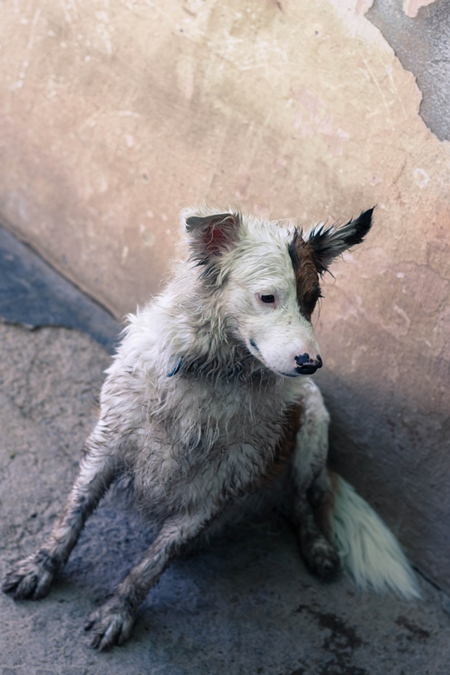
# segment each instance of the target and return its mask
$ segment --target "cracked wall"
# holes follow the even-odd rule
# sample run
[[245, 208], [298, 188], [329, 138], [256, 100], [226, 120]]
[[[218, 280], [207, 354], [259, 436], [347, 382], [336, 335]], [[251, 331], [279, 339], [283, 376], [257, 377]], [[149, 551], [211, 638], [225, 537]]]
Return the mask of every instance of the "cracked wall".
[[[450, 516], [449, 404], [450, 346], [450, 230], [448, 222], [450, 175], [450, 145], [437, 139], [420, 117], [422, 93], [395, 43], [391, 47], [385, 21], [382, 34], [375, 25], [389, 3], [358, 0], [238, 0], [187, 0], [174, 3], [152, 3], [141, 0], [99, 0], [73, 3], [30, 0], [0, 6], [2, 96], [0, 102], [0, 130], [3, 173], [0, 178], [0, 220], [33, 245], [51, 263], [121, 317], [158, 289], [176, 249], [178, 210], [201, 200], [222, 205], [239, 202], [242, 209], [277, 218], [297, 216], [305, 225], [324, 219], [345, 219], [377, 203], [374, 229], [366, 243], [334, 266], [335, 280], [328, 278], [317, 328], [326, 367], [319, 377], [334, 417], [333, 441], [340, 468], [375, 505], [395, 529], [417, 566], [448, 590], [450, 547], [446, 525]], [[413, 23], [444, 6], [438, 0], [433, 4], [406, 2], [402, 17]], [[406, 53], [416, 48], [412, 30]]]

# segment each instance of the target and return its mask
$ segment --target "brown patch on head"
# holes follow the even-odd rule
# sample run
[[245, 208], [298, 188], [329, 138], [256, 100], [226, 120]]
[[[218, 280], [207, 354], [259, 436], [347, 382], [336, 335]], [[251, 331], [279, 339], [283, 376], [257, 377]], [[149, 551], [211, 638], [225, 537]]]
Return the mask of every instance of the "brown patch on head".
[[318, 300], [321, 296], [320, 291], [319, 274], [314, 259], [314, 251], [311, 244], [304, 241], [300, 232], [295, 230], [294, 236], [289, 248], [289, 254], [293, 265], [296, 283], [297, 293], [297, 298], [301, 313], [307, 320], [311, 321], [311, 316]]

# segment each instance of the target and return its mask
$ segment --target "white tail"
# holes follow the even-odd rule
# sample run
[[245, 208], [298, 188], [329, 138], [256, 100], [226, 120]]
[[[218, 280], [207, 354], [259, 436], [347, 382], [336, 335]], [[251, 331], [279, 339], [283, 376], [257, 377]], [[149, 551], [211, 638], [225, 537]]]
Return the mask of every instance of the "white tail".
[[351, 575], [359, 586], [363, 588], [370, 587], [377, 591], [393, 591], [408, 599], [421, 597], [415, 576], [410, 565], [397, 540], [381, 519], [363, 498], [341, 477], [336, 476], [335, 501], [331, 522], [334, 543], [341, 559], [342, 568]]

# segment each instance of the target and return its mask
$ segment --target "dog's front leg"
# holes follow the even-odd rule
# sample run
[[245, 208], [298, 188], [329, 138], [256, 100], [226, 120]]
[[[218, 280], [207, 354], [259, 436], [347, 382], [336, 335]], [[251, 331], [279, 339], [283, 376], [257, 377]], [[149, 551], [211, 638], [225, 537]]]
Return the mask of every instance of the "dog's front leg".
[[175, 556], [207, 526], [211, 518], [204, 515], [179, 515], [167, 521], [163, 526], [155, 540], [139, 563], [134, 567], [120, 584], [110, 598], [97, 610], [93, 613], [84, 628], [92, 632], [91, 646], [100, 650], [107, 650], [116, 644], [122, 644], [130, 636], [139, 605]]
[[329, 488], [326, 484], [328, 475], [324, 472], [312, 485], [310, 490], [299, 492], [294, 488], [294, 500], [292, 505], [291, 518], [295, 528], [298, 539], [303, 560], [311, 572], [323, 580], [333, 579], [336, 575], [340, 568], [340, 562], [338, 554], [330, 540], [330, 527], [327, 516], [328, 502], [331, 498]]
[[335, 576], [340, 566], [339, 557], [331, 541], [329, 520], [333, 496], [332, 486], [326, 465], [328, 452], [328, 436], [329, 416], [319, 390], [311, 381], [306, 389], [302, 425], [297, 434], [295, 451], [292, 466], [292, 478], [293, 486], [290, 510], [290, 515], [298, 538], [302, 556], [309, 570], [324, 580]]
[[32, 555], [16, 563], [5, 579], [2, 588], [4, 592], [10, 594], [16, 599], [40, 599], [47, 594], [56, 575], [64, 566], [80, 534], [86, 520], [93, 511], [116, 475], [117, 464], [98, 426], [86, 443], [86, 453], [81, 462], [78, 476], [71, 491], [62, 514], [58, 519], [50, 534], [41, 547]]

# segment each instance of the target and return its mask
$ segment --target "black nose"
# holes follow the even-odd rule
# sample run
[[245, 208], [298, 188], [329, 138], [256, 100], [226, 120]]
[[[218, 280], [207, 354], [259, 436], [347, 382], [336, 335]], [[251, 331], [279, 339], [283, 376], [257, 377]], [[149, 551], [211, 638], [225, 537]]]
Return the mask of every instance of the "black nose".
[[319, 354], [315, 359], [312, 358], [306, 353], [295, 357], [295, 360], [297, 364], [296, 371], [300, 374], [312, 374], [316, 372], [316, 370], [322, 367], [322, 360]]

